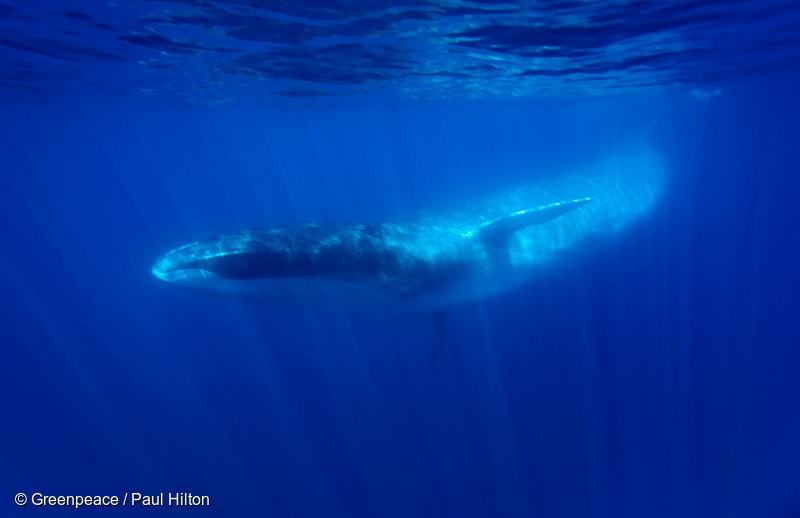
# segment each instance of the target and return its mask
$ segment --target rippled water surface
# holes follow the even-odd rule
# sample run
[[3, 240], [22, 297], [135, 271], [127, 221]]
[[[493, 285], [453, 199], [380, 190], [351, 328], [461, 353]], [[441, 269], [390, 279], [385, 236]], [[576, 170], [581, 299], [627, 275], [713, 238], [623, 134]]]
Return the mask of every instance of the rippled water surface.
[[[800, 4], [795, 1], [210, 1], [0, 0], [0, 516], [150, 515], [323, 517], [794, 518], [800, 516], [800, 202]], [[316, 282], [320, 261], [295, 262], [297, 248], [318, 252], [326, 242], [325, 275], [350, 282], [376, 272], [402, 296], [420, 289], [468, 278], [476, 270], [454, 253], [435, 268], [419, 260], [411, 277], [408, 266], [408, 242], [433, 252], [480, 233], [516, 249], [485, 252], [486, 278], [507, 291], [457, 304], [443, 297], [444, 311], [378, 321], [275, 308], [337, 306], [343, 283]], [[264, 305], [176, 286], [152, 275], [157, 258], [182, 245], [263, 227], [278, 228], [269, 264], [199, 259], [193, 263], [244, 283], [267, 272], [308, 276], [303, 282], [263, 283], [282, 289]], [[35, 495], [117, 496], [125, 505], [90, 509], [53, 505], [40, 511]], [[494, 260], [548, 257], [528, 282], [491, 271]], [[169, 493], [209, 497], [210, 506], [169, 505]], [[350, 292], [364, 314], [377, 313], [371, 289]], [[644, 150], [649, 157], [641, 175], [623, 158]], [[532, 208], [574, 207], [541, 223]], [[514, 235], [514, 214], [541, 227]], [[164, 500], [159, 509], [144, 509], [133, 493]], [[304, 290], [321, 286], [333, 295], [309, 303]], [[586, 239], [565, 221], [598, 231]], [[511, 222], [470, 229], [450, 228], [489, 221]], [[631, 222], [594, 216], [636, 214]], [[244, 249], [252, 240], [233, 240], [228, 249]], [[224, 250], [215, 242], [188, 250]], [[408, 240], [428, 224], [437, 231]], [[224, 296], [240, 284], [219, 282]], [[382, 255], [388, 235], [395, 253]]]

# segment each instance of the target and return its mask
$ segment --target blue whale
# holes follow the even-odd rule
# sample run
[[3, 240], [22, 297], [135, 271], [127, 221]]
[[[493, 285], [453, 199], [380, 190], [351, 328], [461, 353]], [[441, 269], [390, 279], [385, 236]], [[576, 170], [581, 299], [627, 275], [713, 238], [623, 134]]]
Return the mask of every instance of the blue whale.
[[156, 277], [172, 283], [232, 295], [275, 306], [356, 317], [390, 317], [413, 313], [439, 312], [451, 306], [519, 288], [553, 266], [590, 252], [615, 238], [654, 207], [662, 191], [669, 171], [664, 159], [647, 148], [608, 157], [580, 170], [553, 176], [509, 192], [482, 197], [460, 206], [428, 211], [395, 221], [364, 223], [302, 223], [247, 230], [181, 246], [159, 258], [151, 270]]

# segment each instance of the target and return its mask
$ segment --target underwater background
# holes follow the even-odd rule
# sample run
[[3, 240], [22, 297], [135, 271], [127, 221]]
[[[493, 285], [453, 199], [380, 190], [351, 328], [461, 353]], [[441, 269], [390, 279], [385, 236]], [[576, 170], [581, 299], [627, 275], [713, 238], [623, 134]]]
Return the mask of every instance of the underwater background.
[[[214, 1], [58, 2], [38, 0], [0, 3], [0, 416], [0, 516], [172, 513], [190, 516], [307, 516], [800, 517], [800, 151], [800, 9], [795, 2], [635, 2], [367, 1], [346, 2]], [[514, 188], [643, 142], [659, 152], [671, 167], [669, 186], [656, 209], [611, 247], [505, 295], [449, 309], [445, 318], [442, 351], [430, 362], [435, 326], [424, 315], [374, 322], [274, 309], [174, 288], [149, 271], [157, 257], [181, 244], [247, 228], [307, 221], [379, 221]], [[186, 493], [209, 496], [210, 505], [140, 509], [141, 505], [83, 509], [34, 506], [31, 495], [147, 495]]]

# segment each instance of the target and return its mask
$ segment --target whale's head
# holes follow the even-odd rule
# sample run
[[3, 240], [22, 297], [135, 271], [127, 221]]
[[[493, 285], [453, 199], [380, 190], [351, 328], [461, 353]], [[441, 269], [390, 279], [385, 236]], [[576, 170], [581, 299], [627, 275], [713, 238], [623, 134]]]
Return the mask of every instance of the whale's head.
[[171, 251], [160, 257], [152, 267], [152, 272], [154, 276], [164, 281], [180, 285], [184, 285], [197, 287], [205, 281], [220, 276], [219, 264], [226, 259], [227, 255], [212, 255], [206, 254], [206, 247], [201, 243], [192, 243]]
[[250, 230], [241, 233], [222, 235], [206, 241], [191, 243], [172, 250], [159, 258], [152, 268], [152, 272], [157, 278], [175, 284], [215, 291], [241, 291], [237, 285], [253, 280], [286, 277], [302, 277], [310, 274], [308, 262], [303, 260], [307, 255], [296, 249], [290, 249], [277, 232], [267, 232], [255, 230]]
[[359, 263], [352, 253], [356, 250], [347, 234], [338, 227], [309, 224], [250, 230], [235, 234], [222, 235], [207, 241], [191, 243], [175, 249], [160, 257], [152, 267], [152, 274], [163, 281], [212, 293], [236, 296], [243, 299], [279, 307], [308, 310], [348, 316], [383, 318], [398, 311], [396, 297], [373, 285], [374, 278], [371, 274], [381, 270], [381, 265], [372, 261]]

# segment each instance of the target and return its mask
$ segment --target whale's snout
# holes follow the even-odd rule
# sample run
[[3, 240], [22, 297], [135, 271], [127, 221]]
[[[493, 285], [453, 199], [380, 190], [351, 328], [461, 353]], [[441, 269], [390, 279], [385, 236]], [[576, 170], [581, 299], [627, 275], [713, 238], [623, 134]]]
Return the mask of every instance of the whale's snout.
[[208, 270], [203, 263], [203, 260], [198, 258], [198, 244], [194, 243], [171, 251], [162, 256], [156, 261], [151, 270], [153, 275], [159, 279], [167, 282], [181, 284], [186, 284], [213, 276], [212, 272]]

